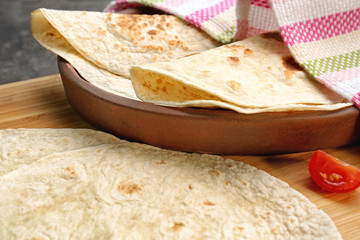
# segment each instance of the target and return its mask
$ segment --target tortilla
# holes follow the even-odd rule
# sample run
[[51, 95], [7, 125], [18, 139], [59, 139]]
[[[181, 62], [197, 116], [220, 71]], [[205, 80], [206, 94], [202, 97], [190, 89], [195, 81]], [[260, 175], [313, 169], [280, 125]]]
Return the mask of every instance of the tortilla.
[[32, 12], [31, 17], [32, 33], [34, 37], [42, 46], [69, 61], [84, 79], [104, 90], [128, 98], [138, 100], [134, 92], [130, 80], [130, 68], [135, 64], [141, 64], [164, 61], [196, 52], [203, 51], [220, 45], [206, 34], [176, 17], [167, 15], [143, 15], [80, 11], [65, 11], [40, 8]]
[[348, 101], [312, 78], [295, 62], [279, 33], [266, 33], [257, 36], [178, 59], [171, 60], [166, 62], [134, 66], [131, 70], [131, 78], [137, 96], [144, 101], [166, 106], [179, 107], [219, 107], [231, 109], [243, 113], [251, 113], [285, 111], [314, 110], [333, 110], [352, 105]]
[[95, 130], [85, 129], [54, 129], [47, 128], [43, 129], [8, 129], [0, 131], [0, 176], [8, 173], [21, 167], [29, 164], [41, 158], [54, 153], [62, 152], [85, 147], [94, 146], [119, 142], [119, 139], [109, 134]]
[[[331, 219], [307, 199], [284, 182], [247, 164], [213, 155], [184, 153], [160, 149], [146, 145], [119, 140], [117, 144], [107, 144], [54, 153], [0, 177], [0, 239], [342, 239]], [[28, 135], [26, 139], [37, 139], [35, 131]], [[35, 140], [32, 145], [37, 149]]]

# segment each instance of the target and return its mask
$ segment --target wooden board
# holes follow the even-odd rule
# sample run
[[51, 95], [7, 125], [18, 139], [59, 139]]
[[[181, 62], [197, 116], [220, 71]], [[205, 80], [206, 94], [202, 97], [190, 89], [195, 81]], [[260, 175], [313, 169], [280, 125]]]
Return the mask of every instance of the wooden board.
[[[60, 76], [58, 74], [4, 85], [0, 85], [0, 129], [11, 128], [62, 128], [66, 127], [75, 128], [94, 128], [75, 113], [67, 101], [61, 81]], [[313, 152], [303, 152], [299, 153], [267, 156], [224, 156], [237, 160], [242, 161], [263, 170], [280, 179], [288, 183], [292, 187], [302, 193], [332, 218], [338, 228], [344, 239], [360, 239], [359, 233], [360, 227], [360, 188], [350, 193], [341, 194], [329, 193], [321, 190], [314, 184], [309, 175], [307, 167], [308, 162]], [[356, 166], [360, 168], [360, 144], [334, 149], [323, 149], [327, 152], [340, 159]]]
[[2, 85], [0, 85], [0, 128], [25, 128], [58, 127], [91, 127], [76, 114], [68, 103], [62, 86], [60, 76], [56, 74], [40, 78]]

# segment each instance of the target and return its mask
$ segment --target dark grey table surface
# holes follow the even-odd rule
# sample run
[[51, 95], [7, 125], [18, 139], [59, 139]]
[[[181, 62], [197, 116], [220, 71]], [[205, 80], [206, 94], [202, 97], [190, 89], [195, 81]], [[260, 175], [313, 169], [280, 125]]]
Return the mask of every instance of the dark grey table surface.
[[45, 49], [36, 42], [31, 35], [30, 13], [37, 8], [47, 8], [63, 10], [77, 10], [102, 11], [112, 0], [0, 0], [0, 84], [14, 82], [58, 73], [56, 55]]

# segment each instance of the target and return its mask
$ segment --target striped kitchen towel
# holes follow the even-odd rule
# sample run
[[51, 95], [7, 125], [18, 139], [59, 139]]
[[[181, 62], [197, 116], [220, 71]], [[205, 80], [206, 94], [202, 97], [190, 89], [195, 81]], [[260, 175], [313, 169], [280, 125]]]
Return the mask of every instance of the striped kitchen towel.
[[309, 0], [286, 0], [272, 0], [272, 8], [280, 26], [280, 30], [283, 38], [297, 62], [311, 75], [334, 91], [350, 100], [360, 109], [360, 0], [343, 0], [339, 1], [331, 0], [321, 0], [317, 1]]
[[157, 8], [177, 16], [195, 25], [220, 42], [225, 44], [265, 32], [279, 30], [283, 38], [294, 58], [309, 74], [329, 88], [351, 101], [360, 109], [360, 0], [238, 0], [116, 0], [109, 4], [106, 10], [112, 12], [117, 12], [123, 9], [143, 5]]
[[137, 7], [133, 4], [140, 4], [146, 6], [153, 7], [177, 16], [185, 20], [206, 32], [212, 37], [222, 43], [227, 43], [232, 42], [236, 29], [236, 17], [235, 12], [236, 0], [117, 0], [112, 2], [106, 7], [105, 11], [112, 12], [117, 12], [132, 7]]

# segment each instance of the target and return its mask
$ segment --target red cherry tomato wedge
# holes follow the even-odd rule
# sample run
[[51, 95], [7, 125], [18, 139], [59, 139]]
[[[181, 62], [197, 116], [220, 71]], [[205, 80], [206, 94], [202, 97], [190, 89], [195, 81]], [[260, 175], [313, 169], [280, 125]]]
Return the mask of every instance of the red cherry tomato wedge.
[[324, 152], [324, 151], [319, 150], [314, 153], [309, 162], [309, 171], [312, 178], [316, 184], [320, 186], [323, 190], [340, 193], [352, 191], [360, 186], [360, 169], [354, 166], [348, 164]]

